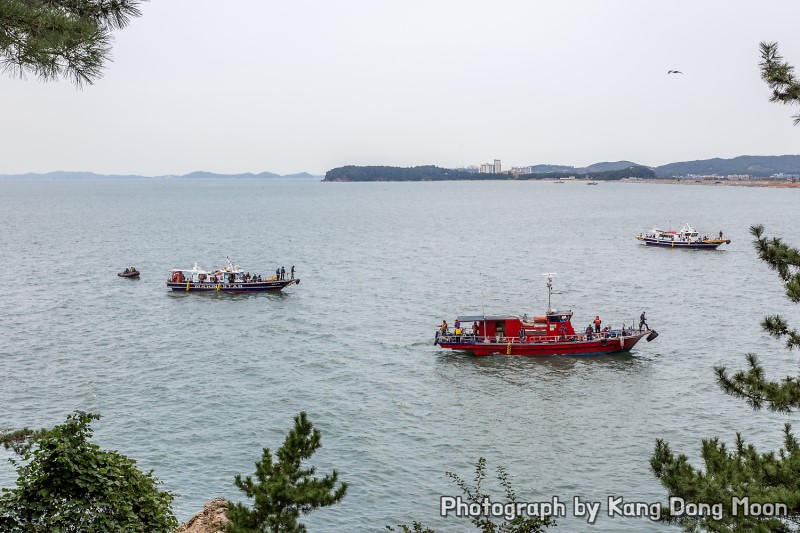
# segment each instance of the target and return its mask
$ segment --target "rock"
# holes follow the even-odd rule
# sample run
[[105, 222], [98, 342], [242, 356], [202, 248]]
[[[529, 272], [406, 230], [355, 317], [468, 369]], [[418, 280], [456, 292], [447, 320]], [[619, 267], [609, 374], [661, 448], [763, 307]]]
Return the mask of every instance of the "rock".
[[224, 498], [215, 498], [205, 504], [203, 510], [195, 515], [177, 529], [175, 533], [215, 533], [224, 532], [225, 526], [229, 521], [227, 517], [227, 513], [230, 502]]

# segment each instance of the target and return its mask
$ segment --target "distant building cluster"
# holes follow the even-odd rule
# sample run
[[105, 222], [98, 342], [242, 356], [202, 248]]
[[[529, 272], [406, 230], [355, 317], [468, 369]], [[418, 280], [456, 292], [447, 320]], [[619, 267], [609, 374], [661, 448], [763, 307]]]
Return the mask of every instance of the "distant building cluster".
[[502, 173], [501, 160], [495, 159], [493, 164], [486, 163], [481, 165], [479, 172], [485, 174], [498, 174]]
[[514, 175], [522, 175], [531, 174], [533, 173], [533, 169], [530, 165], [525, 167], [512, 167], [511, 172]]
[[514, 176], [524, 175], [533, 173], [533, 166], [517, 166], [513, 167], [509, 170], [503, 171], [500, 159], [495, 159], [493, 163], [487, 163], [481, 164], [478, 168], [478, 172], [484, 174], [502, 174], [500, 173], [510, 174]]
[[767, 177], [754, 177], [749, 174], [730, 174], [726, 175], [712, 174], [689, 174], [682, 176], [676, 176], [676, 177], [689, 179], [697, 181], [720, 181], [724, 180], [733, 181], [743, 181], [760, 180], [758, 181], [768, 180], [796, 182], [800, 177], [798, 174], [776, 173]]
[[701, 175], [693, 174], [689, 174], [685, 176], [686, 178], [698, 181], [719, 181], [723, 180], [736, 181], [745, 181], [753, 179], [749, 174], [733, 174], [727, 175], [709, 174]]

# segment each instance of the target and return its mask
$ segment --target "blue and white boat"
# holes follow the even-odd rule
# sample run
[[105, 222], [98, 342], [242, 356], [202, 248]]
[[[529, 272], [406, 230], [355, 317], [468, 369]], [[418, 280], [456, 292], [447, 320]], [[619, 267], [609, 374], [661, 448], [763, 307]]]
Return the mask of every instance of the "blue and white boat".
[[721, 231], [718, 238], [710, 238], [707, 236], [701, 236], [698, 231], [687, 224], [680, 231], [669, 230], [662, 230], [655, 228], [649, 233], [636, 235], [637, 240], [643, 241], [645, 245], [653, 246], [688, 249], [717, 249], [720, 245], [731, 243], [730, 239], [723, 239]]

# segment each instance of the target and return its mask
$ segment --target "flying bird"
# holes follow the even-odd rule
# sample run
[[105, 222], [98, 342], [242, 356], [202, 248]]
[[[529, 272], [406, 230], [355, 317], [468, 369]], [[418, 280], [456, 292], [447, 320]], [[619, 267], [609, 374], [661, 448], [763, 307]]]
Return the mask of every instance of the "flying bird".
[[667, 74], [684, 74], [681, 71], [673, 70], [668, 70]]

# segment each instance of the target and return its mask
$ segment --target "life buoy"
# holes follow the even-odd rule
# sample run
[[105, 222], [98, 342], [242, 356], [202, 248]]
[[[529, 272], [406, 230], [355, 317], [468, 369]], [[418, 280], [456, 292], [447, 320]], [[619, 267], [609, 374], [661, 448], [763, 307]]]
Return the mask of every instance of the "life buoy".
[[600, 343], [602, 346], [606, 346], [608, 342], [608, 339], [604, 337], [600, 340]]

